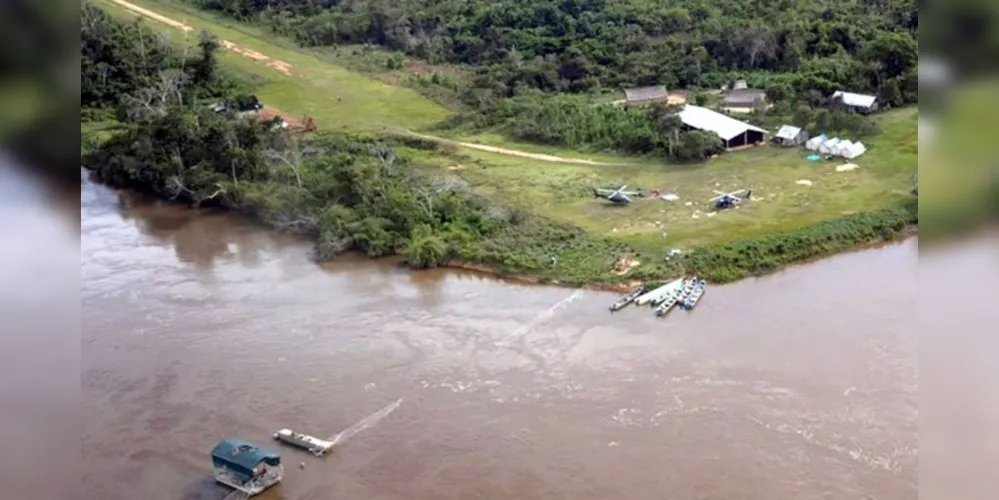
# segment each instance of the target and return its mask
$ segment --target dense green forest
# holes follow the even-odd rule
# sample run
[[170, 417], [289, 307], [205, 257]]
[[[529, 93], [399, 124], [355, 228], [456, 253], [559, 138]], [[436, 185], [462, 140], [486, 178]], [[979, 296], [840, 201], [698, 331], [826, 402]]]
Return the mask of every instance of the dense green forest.
[[513, 96], [521, 86], [549, 91], [581, 92], [660, 83], [670, 88], [716, 88], [729, 82], [734, 75], [743, 75], [760, 88], [779, 80], [801, 95], [814, 89], [827, 95], [837, 89], [879, 93], [886, 102], [896, 106], [917, 99], [917, 61], [918, 9], [915, 0], [734, 0], [729, 2], [624, 0], [540, 0], [531, 2], [454, 0], [268, 0], [187, 0], [198, 7], [268, 24], [277, 32], [309, 45], [371, 43], [431, 62], [455, 63], [475, 67], [479, 98], [486, 100]]
[[634, 86], [658, 84], [692, 90], [693, 102], [704, 101], [708, 94], [697, 90], [718, 89], [741, 77], [752, 87], [764, 89], [774, 108], [762, 109], [746, 118], [761, 126], [765, 115], [779, 116], [814, 133], [841, 132], [862, 137], [876, 133], [873, 124], [829, 103], [829, 96], [838, 89], [878, 94], [883, 108], [918, 102], [918, 9], [914, 0], [832, 1], [785, 0], [774, 2], [746, 0], [718, 3], [690, 0], [651, 1], [547, 0], [526, 3], [441, 0], [355, 0], [347, 3], [339, 0], [185, 0], [198, 7], [270, 26], [275, 32], [307, 45], [372, 44], [429, 62], [462, 65], [470, 75], [458, 90], [466, 110], [445, 124], [464, 129], [494, 129], [520, 140], [572, 148], [654, 155], [681, 162], [703, 160], [721, 151], [721, 143], [709, 134], [684, 131], [670, 109], [637, 110], [595, 106], [590, 94]]

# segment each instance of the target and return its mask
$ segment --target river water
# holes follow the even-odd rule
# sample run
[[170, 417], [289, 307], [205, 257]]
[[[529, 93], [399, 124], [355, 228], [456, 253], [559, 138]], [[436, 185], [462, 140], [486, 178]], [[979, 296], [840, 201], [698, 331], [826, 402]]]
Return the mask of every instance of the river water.
[[[646, 308], [607, 313], [615, 294], [509, 284], [481, 275], [450, 271], [409, 272], [391, 263], [349, 258], [323, 266], [309, 261], [307, 242], [273, 233], [229, 214], [199, 214], [84, 182], [81, 195], [81, 265], [83, 436], [81, 445], [83, 498], [97, 500], [222, 499], [228, 490], [212, 482], [209, 450], [224, 436], [242, 437], [281, 452], [287, 466], [284, 482], [260, 496], [261, 500], [358, 499], [760, 499], [915, 499], [917, 482], [917, 340], [912, 312], [917, 304], [916, 241], [834, 257], [763, 278], [710, 288], [695, 312], [676, 311], [661, 321]], [[283, 426], [322, 437], [332, 435], [400, 397], [400, 408], [323, 459], [275, 444], [270, 435]]]

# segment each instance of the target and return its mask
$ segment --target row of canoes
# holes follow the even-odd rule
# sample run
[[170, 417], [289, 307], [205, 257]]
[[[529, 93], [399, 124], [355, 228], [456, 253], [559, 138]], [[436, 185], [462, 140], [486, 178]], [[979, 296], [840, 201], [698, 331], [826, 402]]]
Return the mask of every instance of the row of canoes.
[[645, 293], [645, 286], [641, 285], [616, 301], [610, 308], [611, 312], [619, 310], [632, 303], [639, 305], [650, 304], [655, 310], [656, 316], [665, 316], [675, 305], [689, 310], [694, 308], [706, 290], [706, 283], [703, 279], [699, 280], [695, 277], [688, 279], [678, 279], [661, 287], [657, 288]]

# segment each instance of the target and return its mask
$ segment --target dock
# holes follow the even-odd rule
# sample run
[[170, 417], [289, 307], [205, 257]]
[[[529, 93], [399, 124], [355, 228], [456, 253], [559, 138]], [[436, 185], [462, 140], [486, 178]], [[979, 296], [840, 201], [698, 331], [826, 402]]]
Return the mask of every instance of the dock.
[[281, 429], [273, 435], [274, 439], [290, 445], [305, 449], [317, 457], [321, 457], [335, 446], [335, 441], [321, 439], [300, 433], [295, 432], [289, 429]]

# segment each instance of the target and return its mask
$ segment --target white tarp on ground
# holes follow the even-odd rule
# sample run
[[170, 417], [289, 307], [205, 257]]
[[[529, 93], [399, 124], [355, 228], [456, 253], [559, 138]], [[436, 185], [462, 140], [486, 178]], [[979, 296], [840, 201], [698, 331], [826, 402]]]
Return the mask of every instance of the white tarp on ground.
[[829, 139], [825, 134], [820, 135], [809, 139], [806, 143], [806, 148], [813, 151], [817, 151], [822, 144]]
[[750, 130], [768, 134], [765, 130], [750, 124], [743, 122], [706, 108], [693, 105], [685, 105], [683, 110], [677, 114], [684, 124], [695, 129], [713, 132], [726, 141], [730, 140]]
[[854, 143], [848, 140], [843, 140], [838, 143], [831, 149], [831, 153], [835, 156], [843, 156], [845, 151]]
[[835, 137], [827, 140], [819, 146], [819, 152], [825, 154], [832, 154], [833, 148], [841, 141], [839, 137]]
[[857, 157], [863, 154], [866, 150], [866, 146], [862, 143], [858, 141], [859, 142], [852, 143], [850, 147], [843, 151], [842, 156], [848, 159], [852, 159]]

